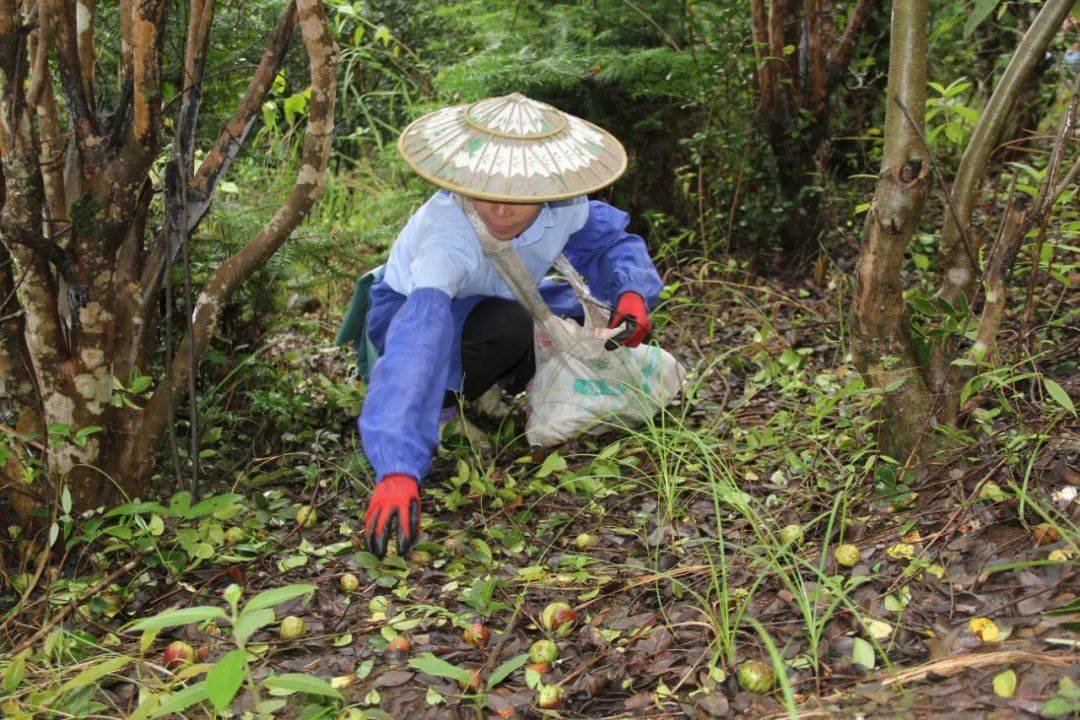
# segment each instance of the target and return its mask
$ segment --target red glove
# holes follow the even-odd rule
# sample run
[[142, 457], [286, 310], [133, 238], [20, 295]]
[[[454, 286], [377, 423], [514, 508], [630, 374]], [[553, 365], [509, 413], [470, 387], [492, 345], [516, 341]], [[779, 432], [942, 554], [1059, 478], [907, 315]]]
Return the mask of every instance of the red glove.
[[617, 347], [616, 343], [629, 347], [636, 347], [646, 340], [653, 328], [644, 299], [637, 292], [624, 292], [619, 298], [616, 306], [612, 312], [608, 327], [612, 329], [624, 324], [625, 329], [608, 342], [607, 349], [613, 349]]
[[398, 554], [403, 557], [419, 536], [420, 528], [420, 515], [419, 486], [417, 480], [407, 474], [387, 474], [377, 485], [371, 496], [365, 515], [365, 532], [367, 545], [371, 553], [380, 558], [385, 556], [389, 539], [396, 531]]

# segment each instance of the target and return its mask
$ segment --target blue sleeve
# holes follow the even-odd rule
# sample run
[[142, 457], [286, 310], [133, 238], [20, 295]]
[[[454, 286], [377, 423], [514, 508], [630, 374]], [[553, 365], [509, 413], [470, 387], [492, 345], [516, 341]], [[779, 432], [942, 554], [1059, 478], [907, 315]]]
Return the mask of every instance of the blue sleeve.
[[364, 450], [376, 473], [377, 482], [389, 473], [405, 473], [422, 481], [430, 469], [432, 455], [438, 442], [439, 415], [446, 385], [454, 332], [450, 309], [452, 300], [445, 292], [434, 288], [422, 288], [411, 293], [388, 327], [384, 353], [375, 364], [359, 423]]
[[600, 201], [590, 201], [588, 219], [581, 229], [571, 235], [564, 249], [564, 253], [578, 272], [582, 274], [594, 295], [611, 306], [615, 305], [619, 296], [628, 290], [640, 294], [651, 309], [658, 301], [662, 283], [642, 237], [625, 231], [630, 219], [626, 213]]

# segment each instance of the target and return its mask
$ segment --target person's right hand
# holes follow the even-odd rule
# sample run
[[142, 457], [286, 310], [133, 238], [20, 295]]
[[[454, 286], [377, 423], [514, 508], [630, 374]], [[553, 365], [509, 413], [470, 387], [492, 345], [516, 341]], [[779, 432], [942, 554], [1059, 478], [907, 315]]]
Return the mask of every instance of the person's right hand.
[[419, 483], [415, 478], [405, 474], [396, 473], [386, 475], [377, 485], [371, 496], [365, 515], [365, 535], [368, 548], [375, 555], [380, 558], [385, 556], [389, 539], [396, 531], [398, 554], [403, 557], [417, 540], [420, 530], [420, 516]]

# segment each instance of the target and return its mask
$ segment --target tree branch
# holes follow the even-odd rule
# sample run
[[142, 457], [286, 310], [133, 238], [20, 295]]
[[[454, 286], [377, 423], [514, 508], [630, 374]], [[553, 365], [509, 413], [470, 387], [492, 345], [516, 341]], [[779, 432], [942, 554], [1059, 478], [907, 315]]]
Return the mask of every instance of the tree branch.
[[947, 217], [942, 232], [941, 251], [946, 258], [947, 269], [938, 295], [953, 305], [961, 294], [970, 298], [977, 278], [976, 269], [960, 242], [962, 236], [961, 225], [970, 226], [974, 203], [979, 184], [985, 173], [989, 157], [1001, 135], [1012, 108], [1028, 77], [1071, 10], [1075, 0], [1046, 0], [1032, 24], [1021, 40], [1003, 74], [982, 112], [962, 157], [952, 188], [952, 196], [956, 204], [958, 218]]
[[824, 84], [824, 93], [827, 98], [838, 85], [850, 62], [859, 37], [874, 5], [874, 0], [858, 0], [855, 6], [849, 15], [848, 23], [841, 38], [829, 54], [826, 62]]
[[201, 358], [217, 325], [221, 310], [232, 294], [241, 285], [276, 252], [307, 214], [323, 191], [332, 135], [336, 82], [337, 48], [326, 22], [322, 0], [296, 0], [296, 11], [308, 56], [311, 79], [311, 98], [298, 175], [288, 199], [258, 235], [222, 264], [206, 283], [196, 304], [192, 326], [173, 357], [170, 377], [158, 387], [146, 405], [142, 426], [129, 454], [118, 460], [144, 463], [153, 458], [152, 446], [161, 437], [166, 419], [168, 394], [182, 389]]

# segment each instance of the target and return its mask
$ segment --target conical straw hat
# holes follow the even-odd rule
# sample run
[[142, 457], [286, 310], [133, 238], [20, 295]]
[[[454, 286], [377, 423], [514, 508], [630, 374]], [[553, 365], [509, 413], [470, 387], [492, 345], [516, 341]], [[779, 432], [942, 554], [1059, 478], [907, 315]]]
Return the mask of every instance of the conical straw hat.
[[445, 108], [423, 116], [407, 127], [398, 139], [398, 149], [409, 166], [433, 184], [477, 199], [500, 202], [546, 202], [588, 194], [613, 183], [625, 172], [627, 161], [625, 150], [614, 136], [589, 122], [517, 93]]

